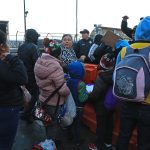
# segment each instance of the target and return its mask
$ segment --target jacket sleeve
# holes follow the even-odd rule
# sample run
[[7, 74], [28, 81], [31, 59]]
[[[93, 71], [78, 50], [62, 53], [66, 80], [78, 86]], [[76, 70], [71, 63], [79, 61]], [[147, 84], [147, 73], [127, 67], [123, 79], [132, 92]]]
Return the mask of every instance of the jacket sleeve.
[[93, 56], [94, 56], [96, 60], [95, 60], [97, 64], [98, 64], [101, 58], [106, 52], [105, 51], [105, 47], [106, 47], [104, 43], [103, 43], [98, 47], [97, 47], [93, 54]]
[[74, 46], [74, 50], [76, 54], [77, 58], [80, 58], [80, 41], [78, 41]]
[[100, 76], [97, 76], [96, 81], [95, 81], [93, 90], [89, 95], [89, 101], [97, 101], [101, 100], [103, 96], [104, 96], [108, 86], [103, 80]]
[[34, 45], [34, 47], [32, 49], [32, 59], [34, 63], [35, 64], [38, 58], [41, 54], [40, 51], [36, 45]]
[[95, 57], [93, 55], [95, 50], [97, 49], [98, 45], [94, 43], [91, 47], [89, 51], [88, 56], [91, 60], [92, 61], [96, 60], [95, 59]]
[[88, 94], [86, 90], [86, 84], [83, 82], [79, 82], [78, 89], [78, 93], [79, 101], [81, 102], [85, 102], [88, 98]]
[[17, 56], [13, 56], [9, 54], [9, 55], [6, 56], [5, 60], [0, 60], [0, 68], [2, 68], [2, 70], [0, 72], [0, 76], [3, 81], [9, 84], [18, 85], [22, 85], [27, 84], [28, 80], [27, 72], [26, 71], [25, 67], [23, 63]]
[[122, 32], [128, 36], [128, 37], [132, 38], [133, 29], [129, 28], [127, 24], [127, 21], [126, 20], [122, 20], [121, 24], [121, 28]]

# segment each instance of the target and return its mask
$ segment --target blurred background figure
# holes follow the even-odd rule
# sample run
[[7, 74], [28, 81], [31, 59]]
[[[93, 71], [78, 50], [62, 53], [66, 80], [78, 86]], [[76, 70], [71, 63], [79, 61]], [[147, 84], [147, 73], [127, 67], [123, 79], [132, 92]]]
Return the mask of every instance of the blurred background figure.
[[93, 64], [94, 62], [95, 64], [95, 59], [94, 55], [93, 55], [95, 51], [101, 44], [102, 43], [101, 40], [103, 36], [99, 34], [97, 34], [94, 39], [94, 42], [91, 47], [89, 51], [88, 56]]
[[75, 52], [76, 54], [78, 59], [85, 63], [89, 63], [91, 62], [89, 58], [88, 59], [88, 54], [91, 47], [93, 43], [93, 41], [89, 36], [89, 31], [87, 29], [83, 29], [85, 30], [80, 31], [81, 36], [82, 34], [82, 39], [77, 42], [77, 45], [76, 43], [74, 50], [75, 48]]

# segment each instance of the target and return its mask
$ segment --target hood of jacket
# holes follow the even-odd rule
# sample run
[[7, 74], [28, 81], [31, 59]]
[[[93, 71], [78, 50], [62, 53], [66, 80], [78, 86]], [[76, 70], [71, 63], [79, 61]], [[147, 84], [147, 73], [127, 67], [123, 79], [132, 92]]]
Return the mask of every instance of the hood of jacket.
[[138, 25], [135, 32], [135, 41], [142, 40], [150, 41], [150, 16], [146, 16], [148, 17], [143, 18]]
[[103, 36], [101, 34], [97, 34], [94, 39], [94, 43], [98, 45], [99, 45], [103, 42], [101, 40]]
[[57, 59], [54, 57], [48, 54], [44, 53], [43, 53], [41, 57], [39, 57], [35, 65], [34, 70], [35, 74], [38, 78], [43, 79], [49, 76], [49, 74], [55, 72], [58, 68], [56, 67], [60, 66], [57, 64], [59, 63], [58, 59]]
[[122, 49], [124, 47], [129, 46], [129, 44], [127, 40], [118, 40], [115, 45], [115, 48], [118, 49]]
[[67, 66], [67, 70], [71, 78], [80, 79], [80, 80], [84, 78], [85, 72], [84, 67], [82, 63], [78, 61], [71, 63]]
[[32, 29], [27, 29], [26, 33], [25, 34], [25, 41], [35, 43], [33, 44], [37, 44], [38, 38], [40, 36], [37, 32], [36, 30]]

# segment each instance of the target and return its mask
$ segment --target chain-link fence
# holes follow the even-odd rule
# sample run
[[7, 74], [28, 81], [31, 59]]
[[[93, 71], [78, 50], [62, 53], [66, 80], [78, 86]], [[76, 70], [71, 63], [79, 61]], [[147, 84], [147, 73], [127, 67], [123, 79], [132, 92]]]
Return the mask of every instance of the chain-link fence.
[[[9, 35], [8, 40], [8, 44], [10, 48], [10, 52], [13, 53], [15, 53], [16, 55], [19, 46], [22, 44], [23, 44], [24, 40], [24, 32], [20, 32], [18, 31], [17, 30], [16, 35]], [[47, 38], [55, 40], [61, 41], [61, 39], [64, 33], [45, 33], [39, 32], [40, 36], [38, 42], [38, 47], [41, 49], [43, 49], [43, 39], [47, 37]], [[74, 42], [75, 40], [76, 42], [76, 35], [75, 34], [71, 34], [73, 38]], [[79, 35], [77, 36], [78, 37], [79, 37]], [[80, 38], [77, 38], [78, 39]]]

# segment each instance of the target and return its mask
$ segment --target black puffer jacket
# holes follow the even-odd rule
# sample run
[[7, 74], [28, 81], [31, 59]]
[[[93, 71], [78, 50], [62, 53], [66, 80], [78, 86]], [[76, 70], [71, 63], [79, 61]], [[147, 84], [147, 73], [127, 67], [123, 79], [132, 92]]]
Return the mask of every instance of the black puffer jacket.
[[101, 43], [101, 45], [97, 47], [95, 51], [94, 52], [93, 56], [95, 57], [95, 61], [94, 62], [95, 64], [99, 64], [99, 62], [102, 56], [107, 53], [115, 53], [113, 54], [117, 53], [115, 51], [113, 52], [111, 47], [107, 45], [104, 44], [106, 43]]
[[9, 54], [9, 56], [8, 54], [4, 60], [0, 60], [0, 95], [0, 106], [17, 106], [22, 104], [22, 100], [23, 96], [22, 89], [21, 91], [20, 86], [26, 84], [28, 80], [27, 73], [22, 61], [18, 59], [18, 57], [17, 56], [13, 56]]
[[[88, 40], [82, 39], [78, 41], [79, 42], [75, 44], [74, 47], [74, 48], [77, 58], [79, 58], [83, 55], [85, 55], [88, 60], [88, 55], [91, 45], [92, 47], [93, 41], [90, 37]], [[89, 60], [90, 62], [90, 59]]]
[[23, 62], [27, 70], [28, 78], [28, 83], [29, 87], [30, 85], [32, 86], [36, 85], [36, 82], [34, 72], [34, 67], [35, 63], [40, 55], [41, 55], [41, 53], [38, 48], [37, 43], [39, 35], [40, 36], [37, 32], [37, 31], [33, 29], [29, 29], [26, 31], [25, 38], [25, 43], [19, 47], [18, 51], [18, 55], [19, 57]]
[[24, 44], [19, 47], [18, 51], [18, 55], [19, 57], [23, 62], [27, 70], [28, 78], [28, 83], [31, 84], [31, 85], [36, 83], [34, 72], [34, 67], [35, 63], [40, 55], [40, 52], [37, 46], [38, 45], [33, 44], [35, 43], [27, 42], [27, 40]]
[[113, 73], [113, 69], [105, 72], [101, 72], [100, 75], [98, 75], [97, 79], [96, 79], [92, 93], [89, 96], [89, 101], [93, 103], [95, 110], [97, 114], [101, 114], [102, 110], [103, 108], [104, 110], [104, 99], [108, 89], [113, 83], [112, 78]]

